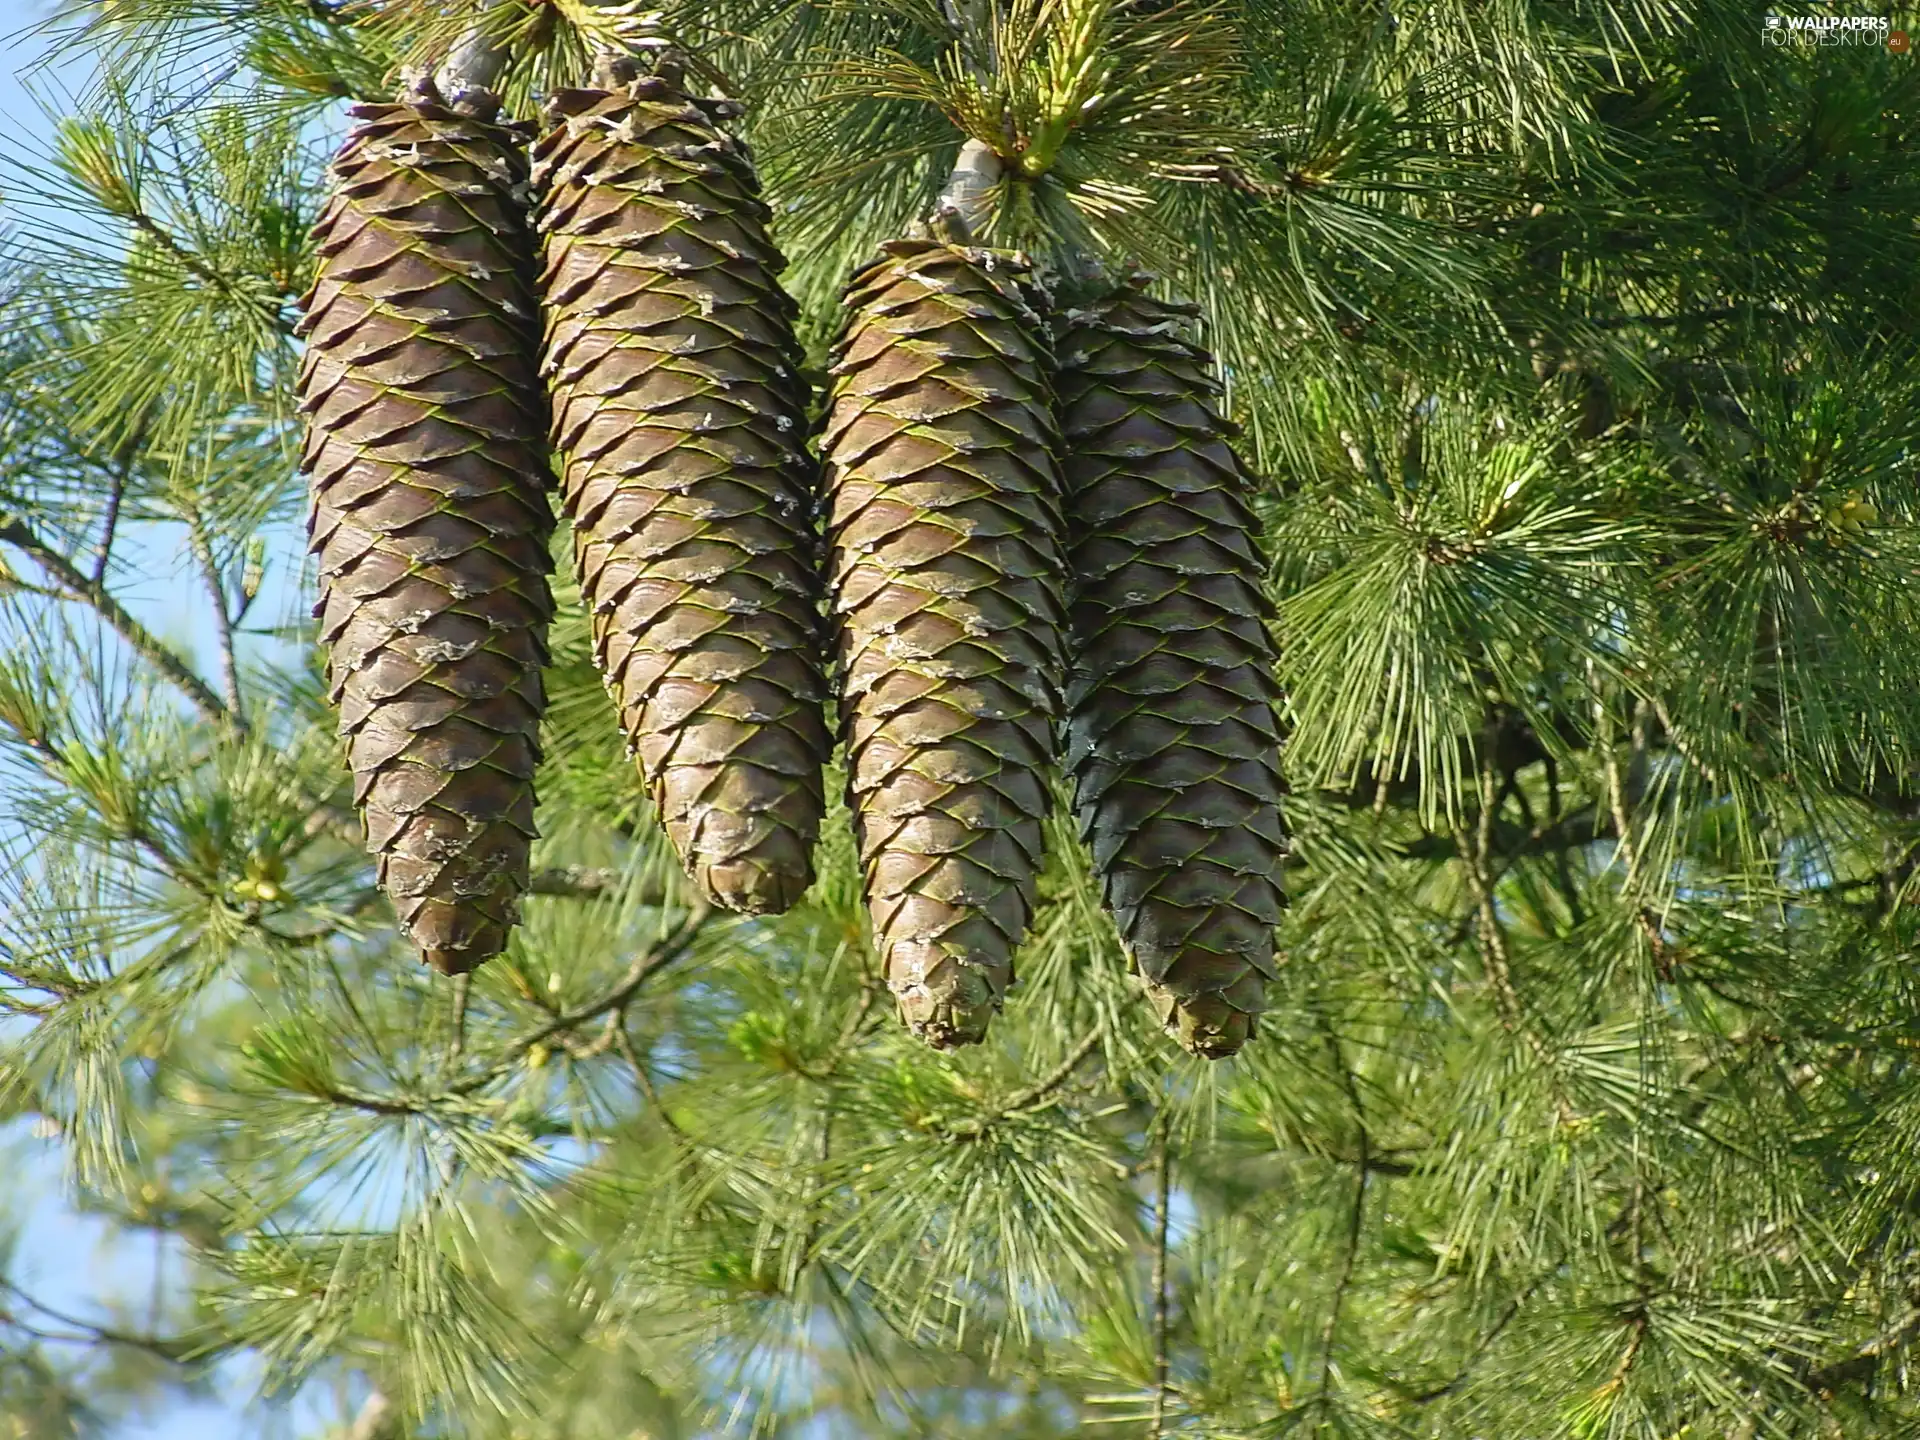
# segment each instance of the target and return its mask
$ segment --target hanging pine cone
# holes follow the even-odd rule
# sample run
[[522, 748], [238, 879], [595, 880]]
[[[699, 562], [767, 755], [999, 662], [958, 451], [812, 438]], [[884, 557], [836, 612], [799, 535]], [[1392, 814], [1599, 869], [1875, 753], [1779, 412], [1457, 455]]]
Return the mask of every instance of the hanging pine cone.
[[535, 365], [538, 340], [521, 134], [494, 121], [488, 97], [456, 113], [422, 80], [398, 103], [355, 106], [358, 123], [333, 164], [333, 192], [316, 228], [320, 275], [303, 301], [306, 348], [298, 389], [308, 426], [302, 465], [312, 476], [311, 547], [319, 565], [321, 634], [370, 851], [404, 928], [428, 964], [461, 973], [503, 949], [527, 885], [550, 602], [544, 416]]
[[1274, 663], [1256, 522], [1245, 500], [1249, 484], [1229, 444], [1231, 428], [1212, 408], [1208, 356], [1179, 335], [1192, 309], [1155, 301], [1137, 274], [1126, 288], [1060, 321], [1058, 381], [1072, 578], [1067, 769], [1074, 780], [1078, 820], [1102, 880], [1104, 898], [1162, 1022], [1186, 1049], [1211, 1058], [1232, 1054], [1252, 1035], [1274, 964], [1274, 929], [1285, 903], [1279, 874], [1286, 847]]
[[785, 911], [808, 889], [823, 803], [821, 769], [831, 747], [822, 713], [817, 541], [812, 529], [814, 467], [804, 448], [807, 393], [792, 327], [796, 308], [775, 278], [785, 264], [768, 237], [755, 174], [744, 148], [717, 127], [732, 103], [689, 100], [668, 77], [628, 80], [615, 71], [607, 88], [561, 92], [549, 107], [550, 130], [535, 148], [546, 266], [541, 282], [548, 317], [544, 365], [554, 403], [553, 437], [598, 664], [613, 694], [664, 826], [689, 873], [711, 902], [749, 913]]
[[931, 241], [898, 241], [850, 282], [848, 327], [835, 352], [833, 397], [823, 439], [830, 483], [829, 570], [839, 641], [850, 792], [874, 931], [891, 986], [909, 1027], [940, 1048], [980, 1040], [1012, 977], [1012, 956], [1029, 923], [1042, 853], [1064, 616], [1059, 496], [1044, 341], [1021, 287], [1025, 266], [1002, 255]]

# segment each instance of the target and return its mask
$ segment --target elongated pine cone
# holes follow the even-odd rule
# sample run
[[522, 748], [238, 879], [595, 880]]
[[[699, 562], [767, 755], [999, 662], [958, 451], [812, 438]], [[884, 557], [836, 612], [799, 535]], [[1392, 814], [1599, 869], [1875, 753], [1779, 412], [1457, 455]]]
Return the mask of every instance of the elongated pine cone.
[[1276, 682], [1256, 522], [1245, 497], [1251, 487], [1229, 443], [1233, 428], [1212, 409], [1208, 356], [1180, 336], [1192, 309], [1155, 301], [1140, 276], [1091, 308], [1067, 312], [1058, 325], [1059, 394], [1072, 574], [1068, 736], [1064, 765], [1074, 781], [1078, 819], [1127, 949], [1165, 1026], [1185, 1048], [1209, 1058], [1231, 1055], [1252, 1035], [1276, 961], [1274, 931], [1285, 902], [1280, 881], [1286, 848]]
[[1004, 255], [931, 241], [897, 241], [850, 282], [847, 329], [835, 350], [833, 398], [822, 440], [830, 484], [829, 573], [838, 640], [849, 785], [871, 919], [891, 987], [909, 1027], [939, 1048], [980, 1041], [1012, 978], [1012, 957], [1030, 922], [1043, 847], [1064, 624], [1060, 497], [1044, 338], [1024, 292], [1024, 264]]
[[358, 123], [332, 165], [333, 191], [315, 230], [320, 263], [299, 330], [308, 340], [298, 387], [308, 426], [302, 464], [311, 476], [310, 542], [319, 569], [321, 634], [370, 853], [405, 930], [426, 961], [445, 973], [465, 972], [504, 947], [528, 883], [546, 630], [551, 614], [544, 406], [536, 373], [538, 335], [522, 135], [493, 119], [489, 96], [456, 113], [422, 80], [398, 103], [355, 106]]
[[807, 392], [792, 326], [796, 308], [776, 278], [785, 263], [768, 238], [756, 177], [744, 147], [717, 127], [732, 103], [690, 100], [666, 79], [649, 77], [554, 96], [535, 162], [545, 260], [541, 284], [547, 315], [544, 367], [554, 404], [553, 437], [596, 654], [666, 831], [692, 878], [712, 903], [753, 914], [787, 910], [808, 889], [823, 806], [822, 767], [832, 747], [822, 712], [819, 546], [812, 524], [814, 465], [805, 452]]

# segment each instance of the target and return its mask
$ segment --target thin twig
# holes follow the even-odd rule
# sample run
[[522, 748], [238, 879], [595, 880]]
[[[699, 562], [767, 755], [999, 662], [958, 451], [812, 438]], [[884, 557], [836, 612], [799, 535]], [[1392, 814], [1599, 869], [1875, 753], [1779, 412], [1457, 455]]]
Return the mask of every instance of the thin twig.
[[864, 976], [859, 1000], [854, 1010], [849, 1016], [834, 1044], [832, 1053], [836, 1059], [845, 1053], [857, 1040], [875, 1006], [877, 997], [883, 987], [873, 975], [869, 974]]
[[1492, 1325], [1481, 1337], [1450, 1379], [1440, 1385], [1407, 1397], [1415, 1405], [1430, 1404], [1455, 1393], [1467, 1382], [1473, 1370], [1521, 1310], [1544, 1284], [1547, 1277], [1544, 1273], [1530, 1282], [1520, 1294], [1510, 1299]]
[[1626, 871], [1623, 888], [1631, 887], [1638, 874], [1639, 863], [1631, 821], [1626, 806], [1625, 787], [1616, 751], [1612, 712], [1590, 664], [1589, 669], [1594, 691], [1593, 707], [1596, 725], [1595, 740], [1601, 757], [1608, 794], [1607, 798], [1616, 836], [1615, 861], [1624, 860]]
[[91, 583], [97, 586], [104, 583], [116, 534], [126, 483], [126, 474], [124, 469], [116, 475], [111, 487], [103, 517], [101, 535], [96, 547]]
[[618, 981], [606, 993], [575, 1008], [561, 1011], [550, 1021], [517, 1039], [499, 1061], [449, 1087], [449, 1094], [464, 1095], [485, 1087], [507, 1072], [532, 1047], [626, 1005], [645, 984], [673, 964], [686, 957], [706, 926], [723, 913], [703, 904], [690, 911], [685, 920], [658, 945], [638, 954]]
[[[1577, 929], [1584, 924], [1584, 910], [1571, 868], [1568, 847], [1563, 846], [1553, 852], [1555, 872], [1567, 904], [1570, 928]], [[1547, 826], [1552, 827], [1561, 824], [1563, 810], [1558, 762], [1550, 750], [1543, 756], [1543, 772], [1548, 794]]]
[[214, 608], [216, 635], [220, 650], [223, 697], [237, 729], [245, 731], [247, 723], [240, 691], [233, 615], [212, 548], [196, 510], [190, 517], [189, 531], [191, 547]]
[[1655, 717], [1659, 720], [1668, 742], [1710, 785], [1720, 785], [1717, 769], [1695, 754], [1689, 741], [1675, 724], [1663, 701], [1656, 699], [1651, 703]]
[[[952, 170], [944, 182], [935, 215], [957, 223], [963, 239], [970, 240], [979, 233], [990, 213], [992, 192], [1003, 181], [1004, 163], [991, 145], [971, 136], [962, 145]], [[943, 15], [967, 72], [983, 83], [989, 82], [999, 67], [992, 36], [993, 10], [979, 0], [940, 0]]]
[[1056, 1068], [1038, 1081], [1013, 1095], [983, 1114], [949, 1122], [935, 1118], [928, 1121], [928, 1127], [956, 1139], [977, 1139], [1002, 1119], [1041, 1107], [1099, 1045], [1106, 1034], [1103, 1024], [1097, 1026], [1081, 1039]]
[[[124, 815], [118, 817], [117, 828], [110, 831], [116, 838], [130, 843], [153, 860], [162, 872], [184, 887], [204, 894], [209, 893], [203, 880], [185, 872], [176, 858], [138, 816]], [[71, 783], [70, 768], [72, 761], [64, 748], [46, 735], [32, 735], [8, 725], [16, 740], [30, 751], [38, 768], [51, 779], [61, 783]]]
[[1920, 1307], [1916, 1307], [1896, 1325], [1864, 1343], [1845, 1359], [1809, 1372], [1804, 1383], [1814, 1392], [1831, 1391], [1841, 1384], [1869, 1379], [1888, 1356], [1920, 1339]]
[[[1533, 854], [1564, 853], [1566, 849], [1584, 846], [1605, 833], [1608, 821], [1599, 807], [1586, 807], [1571, 814], [1548, 818], [1537, 825], [1527, 826], [1494, 819], [1492, 833], [1497, 853], [1512, 858]], [[1398, 853], [1410, 859], [1452, 859], [1462, 854], [1456, 835], [1427, 835], [1400, 844]]]
[[386, 1433], [393, 1415], [392, 1403], [380, 1390], [374, 1389], [360, 1407], [343, 1440], [374, 1440]]
[[1464, 829], [1456, 829], [1456, 842], [1464, 860], [1475, 901], [1483, 964], [1504, 1028], [1524, 1041], [1547, 1076], [1555, 1078], [1556, 1102], [1563, 1121], [1571, 1121], [1574, 1111], [1559, 1087], [1553, 1053], [1529, 1020], [1513, 974], [1511, 954], [1494, 899], [1493, 882], [1489, 879], [1490, 809], [1494, 799], [1494, 786], [1490, 769], [1482, 776], [1482, 808], [1477, 839], [1470, 841]]
[[1155, 1384], [1150, 1435], [1155, 1440], [1164, 1435], [1167, 1409], [1170, 1398], [1168, 1258], [1171, 1187], [1171, 1157], [1168, 1139], [1168, 1108], [1164, 1095], [1156, 1119], [1154, 1246], [1152, 1270], [1154, 1361]]
[[1524, 1010], [1513, 980], [1511, 958], [1493, 899], [1493, 888], [1488, 871], [1496, 797], [1496, 782], [1491, 762], [1483, 764], [1480, 780], [1480, 811], [1474, 835], [1470, 838], [1464, 827], [1455, 827], [1455, 847], [1465, 866], [1477, 909], [1484, 964], [1504, 1028], [1517, 1034], [1525, 1031]]
[[64, 1332], [41, 1328], [19, 1318], [4, 1307], [0, 1307], [0, 1325], [16, 1330], [29, 1337], [47, 1343], [82, 1345], [107, 1344], [137, 1349], [175, 1364], [186, 1364], [181, 1355], [166, 1342], [99, 1327], [89, 1326], [78, 1332]]
[[113, 457], [108, 496], [102, 519], [101, 533], [95, 549], [91, 583], [97, 587], [104, 584], [110, 562], [124, 500], [140, 450], [144, 445], [153, 417], [155, 407], [150, 405]]
[[388, 1118], [410, 1117], [430, 1114], [433, 1107], [432, 1098], [405, 1096], [398, 1099], [335, 1086], [319, 1088], [307, 1093], [330, 1104]]
[[[529, 894], [589, 901], [623, 895], [623, 887], [630, 883], [628, 872], [618, 867], [572, 865], [547, 867], [532, 872]], [[656, 872], [643, 878], [630, 897], [635, 904], [646, 906], [677, 904], [685, 893], [672, 876]]]
[[992, 38], [990, 33], [993, 10], [982, 0], [940, 0], [940, 8], [950, 34], [959, 48], [966, 68], [975, 79], [990, 79], [997, 67], [997, 57], [991, 53]]
[[1739, 318], [1756, 312], [1783, 316], [1787, 313], [1777, 306], [1745, 305], [1719, 307], [1691, 312], [1668, 314], [1587, 317], [1584, 322], [1598, 330], [1617, 330], [1635, 327], [1664, 328], [1693, 323], [1710, 323]]
[[999, 1108], [998, 1114], [1012, 1114], [1031, 1108], [1049, 1096], [1064, 1083], [1101, 1042], [1105, 1034], [1104, 1025], [1098, 1025], [1082, 1038], [1053, 1071], [1026, 1089], [1018, 1092]]
[[128, 1332], [86, 1321], [45, 1304], [11, 1281], [0, 1277], [0, 1286], [31, 1310], [68, 1329], [64, 1332], [48, 1330], [20, 1318], [10, 1310], [0, 1307], [0, 1324], [9, 1325], [35, 1338], [52, 1343], [75, 1344], [108, 1344], [140, 1350], [175, 1364], [186, 1364], [198, 1348], [184, 1340]]
[[172, 682], [208, 721], [237, 729], [237, 720], [222, 700], [181, 657], [132, 616], [102, 585], [88, 578], [63, 555], [16, 517], [0, 526], [0, 541], [15, 546], [31, 556], [44, 573], [74, 599], [90, 606], [134, 651]]
[[1319, 1401], [1324, 1406], [1330, 1397], [1334, 1368], [1333, 1356], [1345, 1298], [1355, 1272], [1371, 1172], [1369, 1161], [1371, 1150], [1370, 1134], [1358, 1088], [1337, 1034], [1326, 1024], [1324, 1034], [1333, 1063], [1340, 1076], [1355, 1126], [1359, 1162], [1342, 1264], [1333, 1290], [1322, 1338], [1322, 1356]]
[[454, 978], [452, 990], [453, 1006], [452, 1026], [453, 1032], [449, 1054], [456, 1059], [463, 1053], [465, 1045], [467, 1016], [471, 984], [471, 973], [462, 973]]
[[1649, 1317], [1643, 1308], [1636, 1311], [1630, 1323], [1633, 1331], [1629, 1343], [1601, 1390], [1616, 1390], [1624, 1385], [1626, 1378], [1642, 1351], [1649, 1326]]
[[663, 1126], [682, 1144], [690, 1144], [692, 1139], [671, 1115], [659, 1097], [647, 1068], [639, 1056], [625, 1025], [624, 1021], [616, 1028], [615, 1045], [622, 1057], [633, 1071], [636, 1084], [654, 1110]]
[[[802, 1272], [821, 1258], [820, 1241], [829, 1206], [825, 1203], [834, 1186], [828, 1176], [828, 1167], [832, 1159], [832, 1131], [834, 1108], [825, 1096], [818, 1111], [820, 1128], [814, 1159], [813, 1184], [809, 1186], [804, 1202], [806, 1207], [806, 1232], [803, 1246], [796, 1260], [796, 1268]], [[789, 1285], [790, 1291], [798, 1291], [800, 1275], [796, 1273]]]
[[[620, 1014], [644, 985], [687, 954], [705, 926], [718, 912], [702, 905], [657, 946], [639, 954], [612, 989], [574, 1009], [556, 1012], [553, 1019], [516, 1039], [492, 1064], [430, 1094], [416, 1095], [375, 1094], [336, 1086], [315, 1092], [318, 1099], [382, 1116], [397, 1117], [428, 1114], [439, 1104], [469, 1096], [504, 1076], [532, 1049], [609, 1012]], [[583, 1056], [601, 1053], [619, 1043], [617, 1032], [604, 1035], [593, 1045], [571, 1053]], [[365, 1028], [356, 1010], [355, 1019]]]
[[1001, 182], [1004, 166], [1000, 158], [991, 147], [976, 139], [969, 138], [962, 146], [954, 166], [942, 188], [938, 207], [960, 218], [968, 237], [976, 236], [982, 231], [990, 211], [993, 191]]
[[475, 18], [468, 30], [453, 46], [435, 75], [435, 83], [447, 102], [454, 107], [476, 106], [484, 111], [490, 107], [491, 91], [510, 58], [505, 47], [499, 43], [497, 28], [488, 26], [486, 16], [497, 0], [477, 0], [473, 7]]

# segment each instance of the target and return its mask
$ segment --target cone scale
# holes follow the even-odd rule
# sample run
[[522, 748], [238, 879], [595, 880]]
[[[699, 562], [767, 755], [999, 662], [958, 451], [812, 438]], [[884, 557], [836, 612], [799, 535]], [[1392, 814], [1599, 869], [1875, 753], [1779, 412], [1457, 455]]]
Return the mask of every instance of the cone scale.
[[812, 530], [814, 466], [804, 451], [807, 394], [792, 326], [796, 308], [776, 279], [784, 263], [765, 232], [767, 214], [746, 149], [718, 127], [731, 102], [691, 101], [667, 78], [607, 79], [607, 88], [563, 91], [553, 99], [534, 165], [545, 261], [540, 286], [547, 315], [543, 364], [553, 401], [552, 437], [597, 659], [665, 829], [695, 884], [710, 902], [749, 914], [784, 911], [808, 888], [823, 804], [822, 767], [831, 745], [823, 716], [817, 541]]
[[1081, 832], [1092, 852], [1106, 903], [1163, 1026], [1189, 1051], [1216, 1059], [1234, 1053], [1253, 1033], [1275, 962], [1274, 931], [1285, 902], [1279, 878], [1286, 849], [1274, 655], [1250, 485], [1229, 443], [1233, 428], [1213, 410], [1209, 358], [1180, 335], [1193, 310], [1154, 300], [1137, 274], [1128, 285], [1057, 322], [1058, 383], [1072, 572], [1066, 754]]
[[1042, 849], [1064, 624], [1060, 497], [1045, 344], [1024, 288], [1024, 265], [1005, 255], [926, 239], [891, 242], [849, 285], [847, 327], [834, 352], [832, 399], [821, 441], [829, 478], [829, 576], [838, 647], [849, 792], [876, 945], [903, 1017], [913, 1032], [940, 1048], [980, 1041], [1013, 978], [1013, 955], [1030, 922]]
[[310, 544], [320, 576], [317, 615], [368, 847], [403, 928], [426, 961], [443, 972], [463, 973], [503, 948], [527, 886], [550, 596], [547, 542], [553, 524], [536, 361], [538, 335], [522, 135], [494, 120], [489, 98], [453, 110], [422, 80], [397, 103], [354, 106], [357, 124], [332, 165], [333, 190], [315, 229], [320, 266], [298, 330], [308, 342], [297, 387], [308, 428], [301, 467], [311, 476]]

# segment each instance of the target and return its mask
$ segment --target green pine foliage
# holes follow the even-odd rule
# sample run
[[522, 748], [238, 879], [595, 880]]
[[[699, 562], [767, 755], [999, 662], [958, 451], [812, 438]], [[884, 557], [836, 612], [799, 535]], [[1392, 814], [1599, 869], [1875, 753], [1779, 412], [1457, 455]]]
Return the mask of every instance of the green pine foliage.
[[600, 45], [669, 33], [741, 99], [818, 366], [848, 269], [926, 210], [969, 133], [1008, 158], [985, 235], [1051, 264], [1138, 258], [1199, 305], [1261, 489], [1288, 691], [1292, 902], [1270, 1014], [1240, 1057], [1212, 1065], [1178, 1055], [1137, 995], [1069, 822], [1055, 820], [1040, 909], [1007, 1009], [983, 1047], [938, 1055], [901, 1032], [870, 948], [846, 814], [829, 814], [816, 888], [786, 916], [745, 919], [701, 906], [658, 834], [592, 663], [578, 595], [561, 586], [533, 894], [510, 952], [455, 982], [411, 962], [363, 854], [304, 609], [292, 443], [293, 310], [345, 97], [381, 98], [472, 19], [429, 0], [69, 0], [37, 43], [93, 70], [50, 155], [8, 143], [0, 215], [0, 1115], [58, 1135], [79, 1202], [126, 1233], [169, 1235], [193, 1256], [191, 1284], [123, 1321], [56, 1316], [0, 1266], [0, 1437], [105, 1436], [117, 1414], [240, 1356], [274, 1393], [334, 1384], [352, 1403], [334, 1436], [615, 1437], [1567, 1437], [1572, 1440], [1897, 1436], [1920, 1430], [1920, 788], [1920, 59], [1880, 47], [1773, 47], [1756, 8], [1723, 0], [949, 0], [668, 0], [661, 16], [579, 0], [503, 0], [483, 13], [516, 57], [502, 87], [520, 116]]

